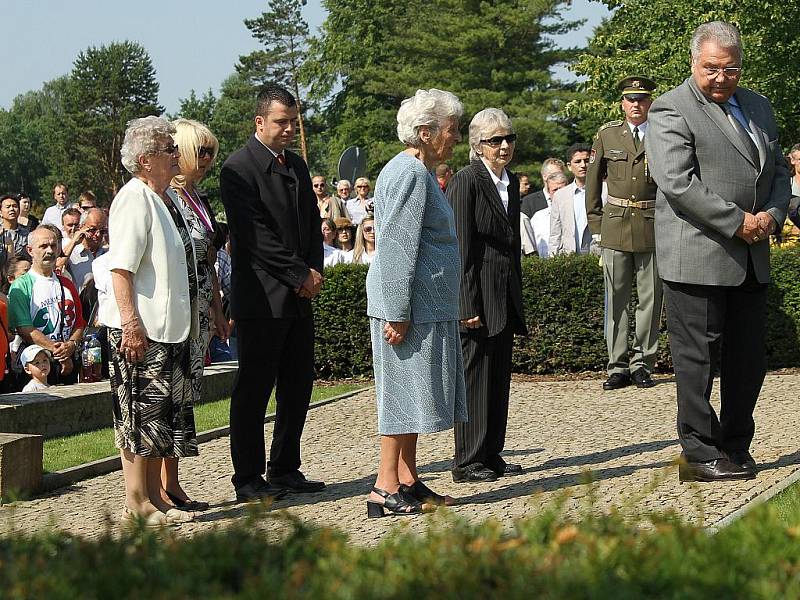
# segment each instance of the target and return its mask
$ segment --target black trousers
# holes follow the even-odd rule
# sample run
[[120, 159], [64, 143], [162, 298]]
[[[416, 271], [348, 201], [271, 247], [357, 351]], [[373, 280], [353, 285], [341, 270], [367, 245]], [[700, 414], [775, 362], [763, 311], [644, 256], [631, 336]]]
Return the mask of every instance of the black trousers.
[[502, 462], [500, 455], [504, 447], [508, 416], [513, 338], [513, 329], [510, 321], [498, 335], [487, 337], [484, 328], [462, 332], [461, 336], [468, 411], [468, 422], [455, 422], [455, 447], [454, 468], [462, 468], [474, 463], [498, 467]]
[[[677, 427], [685, 458], [690, 461], [707, 461], [725, 457], [725, 452], [749, 449], [755, 430], [753, 412], [766, 372], [766, 351], [765, 342], [767, 285], [759, 283], [750, 264], [746, 278], [741, 285], [733, 287], [696, 285], [664, 281], [664, 292], [669, 338], [677, 385], [678, 418]], [[718, 418], [709, 401], [717, 366], [720, 374], [721, 413]]]
[[[230, 413], [230, 442], [234, 474], [232, 478], [233, 485], [238, 488], [250, 482], [267, 471], [275, 476], [300, 469], [300, 441], [306, 418], [314, 381], [314, 321], [310, 316], [301, 318], [241, 320], [237, 322], [239, 357], [239, 368], [232, 395]], [[269, 463], [266, 463], [265, 448], [264, 419], [272, 388], [276, 389], [276, 417]]]

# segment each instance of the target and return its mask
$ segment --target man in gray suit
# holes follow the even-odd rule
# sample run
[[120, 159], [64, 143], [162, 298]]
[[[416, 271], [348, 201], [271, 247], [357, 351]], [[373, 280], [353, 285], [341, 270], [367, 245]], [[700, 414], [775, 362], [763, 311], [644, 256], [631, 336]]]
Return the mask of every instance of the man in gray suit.
[[583, 254], [589, 254], [592, 239], [587, 220], [585, 194], [585, 188], [587, 171], [591, 149], [590, 145], [579, 143], [575, 143], [567, 151], [567, 169], [574, 174], [574, 181], [569, 185], [556, 191], [551, 202], [549, 247], [550, 255], [578, 253]]
[[[668, 330], [677, 383], [678, 433], [683, 450], [680, 480], [708, 481], [755, 478], [756, 465], [749, 451], [755, 428], [752, 414], [766, 373], [765, 344], [767, 285], [770, 279], [768, 235], [785, 219], [790, 193], [789, 175], [777, 137], [777, 128], [771, 105], [765, 97], [738, 86], [742, 63], [742, 43], [737, 28], [721, 21], [702, 24], [694, 33], [691, 44], [692, 76], [652, 104], [645, 146], [657, 187], [655, 225], [657, 259], [664, 286]], [[721, 415], [719, 419], [709, 401], [716, 365], [720, 368]]]

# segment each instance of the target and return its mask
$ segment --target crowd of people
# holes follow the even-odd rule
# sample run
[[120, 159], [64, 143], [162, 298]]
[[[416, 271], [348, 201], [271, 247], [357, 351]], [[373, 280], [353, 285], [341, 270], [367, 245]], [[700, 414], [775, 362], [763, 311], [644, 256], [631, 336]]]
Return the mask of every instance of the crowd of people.
[[[463, 106], [454, 93], [424, 89], [403, 101], [397, 114], [397, 136], [404, 148], [381, 169], [372, 198], [369, 179], [338, 180], [331, 196], [324, 175], [311, 176], [304, 161], [291, 150], [299, 107], [291, 93], [277, 85], [264, 85], [257, 96], [254, 135], [222, 164], [219, 186], [228, 224], [218, 223], [200, 187], [220, 148], [206, 125], [189, 119], [140, 118], [129, 122], [121, 150], [122, 163], [132, 176], [105, 211], [88, 192], [70, 207], [66, 185], [59, 184], [38, 228], [28, 199], [6, 194], [0, 200], [8, 305], [0, 303], [6, 341], [35, 391], [53, 382], [72, 382], [86, 365], [86, 329], [99, 327], [111, 382], [115, 439], [122, 456], [125, 487], [124, 520], [160, 526], [190, 521], [209, 504], [190, 497], [179, 480], [179, 459], [199, 454], [192, 408], [202, 393], [202, 371], [209, 354], [235, 335], [239, 367], [231, 399], [231, 480], [239, 502], [324, 491], [325, 482], [308, 480], [301, 470], [300, 443], [314, 381], [314, 326], [311, 302], [324, 285], [324, 268], [344, 263], [369, 264], [366, 287], [376, 389], [380, 457], [375, 482], [367, 498], [367, 516], [413, 515], [458, 499], [429, 489], [417, 472], [418, 434], [454, 429], [452, 482], [480, 484], [521, 473], [524, 467], [504, 460], [514, 335], [528, 335], [523, 303], [521, 257], [595, 253], [604, 268], [608, 377], [602, 388], [650, 388], [663, 304], [677, 381], [678, 435], [683, 451], [680, 481], [722, 481], [755, 478], [758, 467], [749, 450], [755, 431], [753, 411], [765, 373], [765, 323], [770, 241], [796, 213], [800, 183], [800, 144], [785, 158], [780, 152], [774, 115], [766, 99], [738, 85], [744, 51], [737, 28], [716, 21], [699, 26], [691, 42], [691, 73], [683, 83], [654, 100], [657, 83], [643, 76], [625, 77], [618, 86], [622, 119], [603, 124], [591, 144], [573, 143], [564, 156], [543, 161], [540, 188], [532, 192], [530, 177], [509, 170], [519, 140], [512, 121], [502, 109], [488, 107], [473, 116], [468, 129], [470, 163], [455, 173], [447, 163], [459, 141]], [[263, 421], [273, 388], [278, 405], [268, 460]], [[721, 417], [709, 402], [715, 372], [721, 373]], [[638, 293], [633, 344], [629, 349], [629, 306], [634, 283]]]

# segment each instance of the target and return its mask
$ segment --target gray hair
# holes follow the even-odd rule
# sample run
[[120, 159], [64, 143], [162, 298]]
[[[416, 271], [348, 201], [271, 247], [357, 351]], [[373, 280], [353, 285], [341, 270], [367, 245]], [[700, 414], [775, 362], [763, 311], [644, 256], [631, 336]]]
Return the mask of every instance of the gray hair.
[[722, 48], [729, 49], [736, 49], [740, 63], [742, 59], [743, 46], [739, 31], [735, 25], [721, 21], [713, 21], [699, 25], [693, 34], [690, 46], [692, 61], [696, 61], [699, 57], [702, 46], [707, 42], [712, 41]]
[[82, 212], [79, 223], [80, 226], [83, 226], [91, 214], [95, 214], [100, 213], [105, 220], [105, 212], [99, 208], [95, 207]]
[[346, 179], [339, 179], [336, 184], [336, 188], [337, 190], [345, 186], [351, 189], [353, 187], [350, 181]]
[[463, 106], [456, 96], [449, 92], [432, 88], [428, 90], [418, 90], [414, 96], [403, 100], [397, 114], [397, 133], [399, 140], [408, 146], [416, 147], [420, 145], [420, 128], [427, 127], [434, 136], [442, 123], [451, 118], [460, 118], [463, 113]]
[[165, 138], [170, 138], [176, 132], [176, 128], [164, 117], [149, 116], [142, 118], [134, 119], [128, 122], [123, 142], [120, 151], [122, 164], [130, 173], [135, 174], [140, 170], [139, 160], [140, 156], [154, 155], [159, 149], [159, 142]]
[[562, 181], [567, 182], [568, 180], [567, 176], [562, 172], [554, 172], [547, 176], [545, 180], [545, 184], [549, 182], [557, 183]]
[[553, 168], [557, 168], [562, 174], [565, 168], [565, 163], [561, 159], [552, 157], [544, 160], [541, 167], [540, 172], [543, 180], [547, 178], [546, 173]]
[[469, 133], [470, 159], [477, 159], [480, 155], [477, 150], [479, 148], [481, 140], [486, 138], [489, 134], [499, 129], [503, 129], [513, 132], [513, 126], [510, 118], [501, 109], [493, 108], [487, 108], [475, 114], [469, 126]]

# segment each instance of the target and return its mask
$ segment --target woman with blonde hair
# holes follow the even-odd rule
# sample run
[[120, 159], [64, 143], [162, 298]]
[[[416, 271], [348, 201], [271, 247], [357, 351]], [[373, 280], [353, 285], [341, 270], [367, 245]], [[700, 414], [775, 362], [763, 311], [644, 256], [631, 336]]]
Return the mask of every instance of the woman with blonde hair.
[[[217, 139], [205, 125], [197, 121], [183, 118], [173, 121], [176, 131], [172, 138], [180, 149], [179, 174], [173, 177], [171, 185], [179, 199], [178, 205], [186, 220], [194, 247], [197, 264], [199, 335], [190, 342], [190, 366], [193, 403], [199, 403], [202, 392], [204, 361], [210, 338], [212, 334], [224, 340], [228, 337], [227, 322], [223, 311], [219, 284], [214, 265], [218, 249], [225, 244], [224, 236], [217, 225], [210, 205], [198, 185], [212, 167], [216, 158], [219, 146]], [[191, 500], [178, 481], [178, 458], [164, 458], [162, 469], [162, 489], [165, 500], [184, 510], [196, 511], [208, 509], [208, 503]]]
[[374, 216], [369, 212], [357, 228], [355, 246], [354, 244], [352, 262], [355, 264], [371, 264], [374, 257], [376, 242]]

